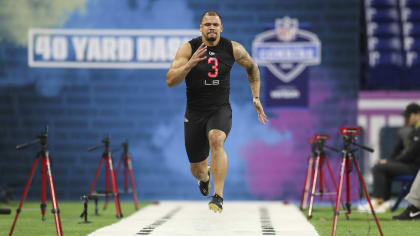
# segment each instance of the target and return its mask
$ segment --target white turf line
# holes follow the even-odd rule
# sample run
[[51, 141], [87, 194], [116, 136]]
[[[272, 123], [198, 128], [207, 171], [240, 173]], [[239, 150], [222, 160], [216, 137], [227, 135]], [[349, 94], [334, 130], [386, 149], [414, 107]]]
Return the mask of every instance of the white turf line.
[[[314, 227], [309, 223], [304, 215], [293, 205], [285, 205], [280, 202], [272, 201], [225, 201], [223, 213], [215, 213], [209, 210], [207, 201], [163, 201], [158, 204], [151, 204], [130, 216], [116, 223], [97, 230], [89, 235], [91, 236], [118, 235], [147, 235], [170, 236], [224, 236], [268, 235], [297, 236], [319, 236]], [[92, 217], [91, 221], [95, 221]]]

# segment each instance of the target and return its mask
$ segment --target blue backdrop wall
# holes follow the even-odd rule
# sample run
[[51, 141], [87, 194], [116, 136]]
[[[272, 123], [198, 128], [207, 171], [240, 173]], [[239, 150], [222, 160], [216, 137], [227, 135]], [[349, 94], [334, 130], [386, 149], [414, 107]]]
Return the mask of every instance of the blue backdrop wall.
[[[167, 68], [150, 69], [138, 68], [127, 69], [115, 68], [67, 68], [47, 66], [41, 67], [29, 66], [28, 52], [37, 53], [35, 49], [27, 51], [32, 39], [27, 37], [29, 29], [38, 28], [47, 29], [184, 30], [198, 30], [201, 13], [210, 9], [218, 11], [222, 16], [224, 28], [223, 36], [241, 43], [251, 52], [255, 36], [273, 26], [275, 19], [287, 16], [299, 19], [300, 27], [306, 28], [318, 36], [322, 44], [322, 60], [320, 65], [307, 68], [309, 100], [307, 108], [279, 108], [267, 109], [271, 122], [265, 126], [258, 124], [245, 71], [236, 64], [231, 73], [231, 102], [233, 110], [233, 126], [226, 147], [229, 158], [229, 169], [225, 187], [225, 199], [299, 199], [309, 150], [307, 139], [316, 132], [331, 133], [333, 142], [337, 139], [338, 126], [356, 124], [356, 102], [359, 83], [359, 1], [305, 0], [278, 1], [274, 0], [215, 1], [173, 0], [125, 0], [121, 1], [103, 0], [53, 1], [12, 1], [0, 0], [0, 54], [0, 186], [4, 187], [10, 182], [25, 182], [38, 146], [19, 151], [14, 150], [17, 144], [33, 139], [48, 125], [50, 130], [49, 137], [49, 147], [53, 161], [53, 169], [58, 199], [75, 200], [88, 191], [101, 155], [101, 151], [87, 152], [87, 148], [97, 144], [109, 133], [114, 147], [129, 139], [139, 200], [176, 199], [202, 199], [194, 180], [189, 172], [189, 165], [184, 148], [183, 129], [183, 115], [185, 107], [185, 85], [169, 89], [164, 81]], [[34, 200], [40, 197], [40, 172], [38, 168], [28, 196]], [[103, 169], [97, 184], [97, 189], [104, 189], [104, 174]], [[19, 197], [23, 189], [22, 184], [16, 188]], [[120, 153], [114, 155], [114, 163], [118, 160]], [[119, 179], [120, 190], [122, 185], [120, 174]]]

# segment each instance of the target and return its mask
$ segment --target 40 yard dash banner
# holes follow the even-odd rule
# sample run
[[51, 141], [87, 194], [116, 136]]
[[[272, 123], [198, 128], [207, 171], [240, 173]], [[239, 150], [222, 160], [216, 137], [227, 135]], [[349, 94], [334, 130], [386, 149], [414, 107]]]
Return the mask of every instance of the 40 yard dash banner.
[[199, 30], [108, 30], [94, 29], [90, 30], [86, 29], [30, 29], [28, 34], [29, 38], [28, 43], [28, 63], [30, 67], [47, 67], [70, 68], [93, 68], [134, 69], [138, 68], [147, 69], [163, 69], [168, 68], [178, 49], [183, 43], [199, 35]]

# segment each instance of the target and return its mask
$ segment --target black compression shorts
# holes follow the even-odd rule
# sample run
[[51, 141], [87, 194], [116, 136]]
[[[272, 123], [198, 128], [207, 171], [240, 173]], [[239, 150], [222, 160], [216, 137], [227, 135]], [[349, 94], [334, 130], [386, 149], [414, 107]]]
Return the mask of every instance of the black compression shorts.
[[187, 153], [190, 163], [195, 163], [200, 162], [204, 160], [208, 157], [210, 148], [209, 145], [208, 135], [209, 131], [213, 129], [217, 129], [223, 131], [228, 137], [232, 124], [232, 111], [230, 105], [222, 106], [215, 110], [210, 112], [202, 112], [194, 111], [187, 109], [185, 113], [184, 123], [184, 127], [185, 145]]

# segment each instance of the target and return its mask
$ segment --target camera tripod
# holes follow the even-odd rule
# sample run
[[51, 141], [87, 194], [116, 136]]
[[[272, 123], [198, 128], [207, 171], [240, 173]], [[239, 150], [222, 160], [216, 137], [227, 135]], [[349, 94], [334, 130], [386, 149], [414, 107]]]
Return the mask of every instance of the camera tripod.
[[45, 132], [40, 133], [36, 139], [31, 141], [27, 143], [16, 146], [17, 151], [33, 145], [37, 143], [41, 143], [41, 151], [39, 151], [35, 157], [24, 191], [18, 207], [16, 213], [12, 226], [10, 230], [9, 235], [10, 236], [12, 235], [23, 204], [30, 186], [37, 164], [41, 157], [41, 188], [42, 192], [41, 199], [41, 208], [42, 220], [45, 220], [46, 202], [46, 179], [48, 175], [49, 186], [50, 190], [52, 206], [52, 212], [54, 216], [57, 234], [59, 236], [63, 235], [62, 227], [59, 213], [58, 202], [56, 196], [55, 188], [52, 175], [51, 168], [49, 153], [47, 148], [48, 126], [45, 127]]
[[[312, 214], [314, 198], [316, 196], [324, 197], [322, 196], [326, 195], [335, 195], [337, 192], [337, 185], [328, 159], [325, 154], [324, 148], [326, 140], [329, 140], [329, 135], [319, 134], [315, 136], [313, 141], [312, 148], [313, 153], [311, 154], [312, 160], [315, 159], [315, 162], [312, 161], [312, 188], [310, 194], [310, 200], [308, 212], [308, 218], [310, 219], [312, 218]], [[330, 192], [323, 172], [323, 166], [325, 162], [328, 169], [329, 175], [334, 186], [335, 192]], [[319, 171], [319, 192], [316, 192], [316, 186], [318, 174]], [[326, 186], [327, 192], [324, 192], [324, 185]], [[309, 186], [305, 186], [306, 189], [309, 189]], [[309, 185], [309, 182], [304, 184]]]
[[305, 178], [301, 198], [300, 208], [301, 210], [305, 210], [306, 208], [308, 198], [308, 194], [310, 186], [310, 181], [313, 177], [314, 173], [313, 167], [314, 168], [315, 148], [315, 143], [313, 138], [311, 138], [310, 137], [309, 142], [311, 145], [311, 151], [308, 160], [308, 166], [307, 166]]
[[355, 142], [356, 138], [355, 136], [360, 134], [360, 127], [341, 127], [340, 130], [340, 134], [343, 135], [344, 144], [343, 146], [343, 150], [338, 152], [343, 154], [342, 156], [339, 182], [334, 214], [332, 232], [332, 236], [336, 235], [337, 224], [338, 218], [339, 213], [338, 208], [339, 201], [341, 200], [341, 196], [343, 187], [344, 175], [346, 178], [346, 204], [349, 215], [351, 213], [350, 208], [350, 173], [352, 170], [351, 163], [352, 161], [355, 168], [364, 192], [366, 198], [368, 202], [379, 232], [381, 236], [383, 236], [383, 233], [377, 217], [374, 210], [364, 181], [362, 176], [356, 159], [354, 153], [358, 149], [353, 149], [353, 145], [370, 152], [374, 152], [373, 148], [366, 147]]
[[129, 152], [128, 151], [128, 141], [127, 141], [123, 143], [122, 142], [123, 152], [120, 159], [115, 174], [117, 179], [121, 164], [122, 162], [124, 166], [124, 193], [128, 193], [128, 175], [130, 175], [131, 187], [131, 189], [133, 196], [135, 208], [137, 210], [139, 209], [138, 204], [138, 200], [135, 185], [133, 173], [132, 168], [132, 164]]
[[88, 148], [88, 151], [92, 151], [97, 149], [101, 147], [106, 147], [102, 155], [96, 171], [95, 176], [88, 195], [92, 195], [101, 167], [103, 161], [105, 161], [105, 183], [106, 187], [105, 191], [106, 197], [106, 205], [109, 197], [110, 190], [109, 192], [109, 178], [111, 178], [112, 189], [112, 193], [114, 196], [114, 200], [116, 208], [116, 217], [121, 218], [123, 217], [121, 209], [118, 189], [116, 179], [113, 168], [113, 164], [111, 156], [110, 143], [110, 139], [109, 135], [103, 139], [101, 145], [95, 146]]

